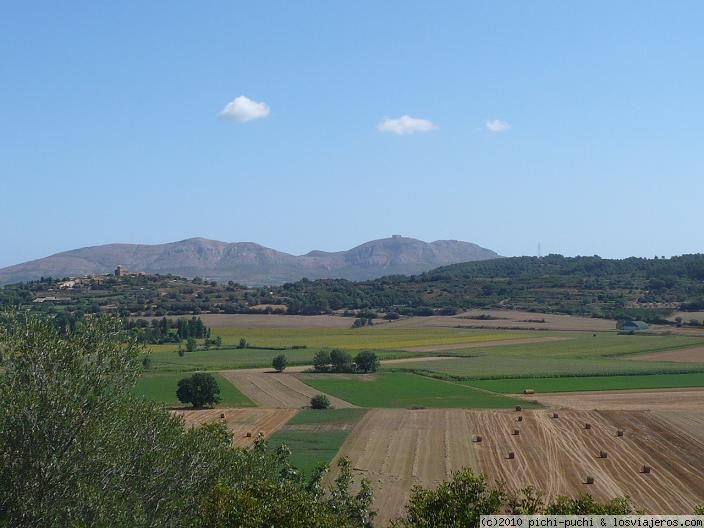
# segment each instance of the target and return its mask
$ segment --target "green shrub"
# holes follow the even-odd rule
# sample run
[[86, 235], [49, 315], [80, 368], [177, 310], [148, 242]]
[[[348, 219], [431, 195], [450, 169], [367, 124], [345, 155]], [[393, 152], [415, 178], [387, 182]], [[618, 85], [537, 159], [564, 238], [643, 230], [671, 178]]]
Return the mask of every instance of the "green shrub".
[[273, 358], [272, 363], [272, 367], [278, 372], [283, 372], [287, 366], [287, 359], [285, 355], [281, 354]]
[[323, 394], [319, 394], [312, 397], [311, 400], [311, 408], [316, 409], [326, 409], [330, 407], [330, 402], [327, 396]]

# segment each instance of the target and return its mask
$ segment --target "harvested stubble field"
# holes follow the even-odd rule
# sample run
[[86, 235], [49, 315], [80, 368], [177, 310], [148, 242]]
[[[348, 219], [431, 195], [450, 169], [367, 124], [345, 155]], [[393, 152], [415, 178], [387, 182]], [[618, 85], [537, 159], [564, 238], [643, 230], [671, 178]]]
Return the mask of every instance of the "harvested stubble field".
[[[704, 437], [675, 427], [664, 415], [656, 415], [647, 411], [560, 411], [557, 420], [548, 412], [525, 412], [518, 437], [510, 434], [516, 428], [515, 413], [471, 413], [470, 418], [478, 434], [483, 434], [487, 440], [475, 446], [479, 469], [494, 481], [504, 480], [513, 490], [532, 485], [541, 489], [549, 496], [577, 494], [587, 492], [601, 500], [628, 494], [639, 507], [651, 513], [690, 513], [704, 498]], [[640, 468], [645, 464], [652, 466], [652, 474], [640, 474]], [[515, 451], [515, 460], [507, 460], [507, 450]], [[592, 485], [583, 484], [587, 475], [595, 478]], [[605, 451], [607, 458], [598, 458], [599, 451]], [[615, 435], [618, 429], [624, 430], [624, 437]], [[590, 430], [583, 427], [587, 423], [591, 424]]]
[[197, 426], [217, 421], [222, 421], [221, 414], [225, 415], [224, 421], [233, 434], [234, 445], [238, 447], [251, 447], [260, 432], [267, 438], [280, 428], [297, 413], [296, 409], [263, 409], [252, 408], [248, 409], [220, 409], [178, 410], [173, 413], [184, 418], [186, 426]]
[[[471, 435], [470, 423], [465, 419], [465, 410], [405, 410], [375, 409], [369, 411], [359, 422], [342, 446], [338, 456], [349, 456], [356, 476], [369, 478], [375, 490], [374, 508], [378, 513], [377, 524], [383, 526], [391, 519], [400, 515], [413, 485], [434, 486], [449, 476], [451, 470], [475, 465], [474, 452], [468, 442]], [[329, 479], [336, 476], [335, 463]]]
[[[280, 373], [242, 370], [236, 371], [223, 372], [222, 375], [250, 399], [262, 407], [273, 408], [301, 408], [309, 406], [311, 398], [320, 392], [305, 384], [292, 375]], [[353, 405], [336, 397], [328, 396], [333, 408], [344, 408], [353, 407]]]
[[[493, 481], [504, 480], [512, 490], [532, 485], [551, 496], [589, 493], [601, 500], [629, 494], [637, 505], [652, 513], [690, 513], [704, 498], [704, 431], [702, 413], [694, 413], [697, 426], [687, 425], [687, 415], [670, 418], [669, 414], [613, 411], [561, 411], [557, 420], [545, 411], [522, 411], [523, 422], [516, 422], [519, 413], [507, 411], [447, 410], [404, 410], [376, 409], [368, 412], [355, 428], [337, 455], [350, 457], [357, 476], [369, 478], [374, 486], [379, 525], [401, 514], [413, 484], [432, 486], [449, 477], [452, 471], [469, 465]], [[642, 475], [639, 471], [643, 463], [652, 466], [652, 473]], [[472, 435], [482, 435], [481, 443], [472, 443]], [[595, 478], [592, 485], [583, 484], [587, 475]], [[626, 430], [623, 437], [615, 436], [618, 428]], [[608, 458], [597, 458], [600, 450], [606, 451]], [[515, 459], [507, 459], [509, 450], [515, 453]], [[591, 423], [591, 429], [584, 429], [584, 423]], [[520, 435], [511, 434], [517, 427]]]

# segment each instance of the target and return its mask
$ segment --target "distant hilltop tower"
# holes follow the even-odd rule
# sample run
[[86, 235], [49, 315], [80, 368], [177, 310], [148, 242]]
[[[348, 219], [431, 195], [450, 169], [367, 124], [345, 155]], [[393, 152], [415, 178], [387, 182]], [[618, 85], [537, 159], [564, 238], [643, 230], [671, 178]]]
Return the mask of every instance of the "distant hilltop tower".
[[127, 274], [127, 268], [123, 266], [119, 265], [117, 265], [116, 270], [115, 268], [114, 274], [116, 277], [120, 277]]

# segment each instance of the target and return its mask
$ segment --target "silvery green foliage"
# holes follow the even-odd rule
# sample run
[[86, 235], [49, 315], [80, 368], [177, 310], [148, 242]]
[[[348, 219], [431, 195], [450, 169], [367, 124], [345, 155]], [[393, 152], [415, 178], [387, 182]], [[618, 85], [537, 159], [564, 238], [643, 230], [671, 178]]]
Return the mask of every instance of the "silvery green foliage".
[[228, 452], [219, 448], [222, 442], [208, 430], [186, 430], [180, 421], [154, 405], [133, 397], [129, 392], [139, 372], [138, 347], [135, 341], [123, 337], [119, 320], [101, 319], [85, 321], [74, 334], [61, 335], [49, 321], [24, 314], [2, 315], [0, 338], [3, 348], [5, 373], [0, 379], [0, 516], [0, 525], [21, 526], [169, 526], [194, 507], [199, 488], [211, 484], [218, 476], [212, 468], [218, 457]]
[[61, 333], [51, 321], [22, 313], [0, 314], [0, 348], [3, 373], [0, 380], [0, 527], [222, 527], [263, 528], [282, 526], [313, 528], [354, 528], [370, 525], [371, 490], [365, 482], [359, 495], [351, 496], [349, 462], [331, 490], [322, 489], [323, 467], [309, 483], [288, 463], [290, 452], [285, 446], [272, 453], [260, 437], [251, 451], [232, 447], [230, 431], [221, 422], [190, 429], [162, 407], [133, 396], [130, 391], [140, 371], [139, 346], [122, 332], [122, 322], [102, 317], [81, 322], [74, 332]]

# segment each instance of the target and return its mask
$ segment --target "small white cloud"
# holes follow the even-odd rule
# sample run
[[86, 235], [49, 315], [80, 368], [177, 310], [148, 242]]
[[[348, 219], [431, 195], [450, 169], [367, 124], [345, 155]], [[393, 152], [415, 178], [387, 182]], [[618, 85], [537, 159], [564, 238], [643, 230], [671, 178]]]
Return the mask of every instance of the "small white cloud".
[[497, 119], [491, 120], [486, 120], [484, 124], [486, 130], [493, 134], [501, 133], [510, 130], [511, 126], [508, 122]]
[[404, 135], [416, 133], [423, 133], [431, 131], [437, 127], [429, 120], [412, 117], [408, 115], [404, 115], [396, 119], [385, 118], [377, 125], [377, 129], [382, 132], [388, 133], [392, 133], [400, 135]]
[[241, 122], [245, 122], [266, 117], [270, 114], [270, 108], [266, 103], [254, 101], [245, 96], [239, 96], [227, 104], [219, 114], [219, 116]]

